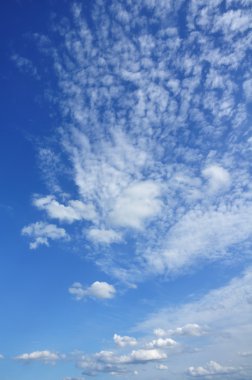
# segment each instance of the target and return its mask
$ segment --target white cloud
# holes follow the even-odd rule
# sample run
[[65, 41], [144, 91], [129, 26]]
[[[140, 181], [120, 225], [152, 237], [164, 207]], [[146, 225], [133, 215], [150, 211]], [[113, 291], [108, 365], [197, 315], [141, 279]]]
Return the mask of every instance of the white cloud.
[[[205, 295], [193, 301], [172, 307], [164, 308], [152, 314], [144, 321], [135, 328], [135, 331], [147, 334], [157, 326], [168, 333], [170, 331], [176, 331], [178, 325], [183, 326], [188, 325], [188, 321], [196, 321], [195, 324], [202, 326], [207, 326], [207, 334], [198, 335], [196, 339], [192, 339], [192, 335], [181, 335], [182, 340], [179, 353], [176, 357], [176, 362], [172, 361], [169, 362], [169, 369], [174, 372], [178, 372], [178, 380], [184, 377], [179, 374], [183, 367], [191, 367], [192, 357], [195, 363], [205, 363], [211, 360], [223, 363], [232, 363], [232, 367], [237, 369], [244, 367], [244, 379], [251, 379], [250, 357], [242, 356], [237, 353], [248, 352], [252, 352], [252, 346], [250, 336], [252, 325], [251, 317], [252, 311], [251, 293], [252, 285], [252, 268], [248, 268], [242, 276], [234, 278], [226, 285], [210, 291]], [[195, 365], [191, 372], [196, 374], [198, 370]], [[207, 366], [203, 370], [209, 370]]]
[[114, 333], [113, 339], [117, 346], [118, 345], [120, 347], [133, 346], [137, 345], [137, 341], [134, 337], [126, 336], [122, 336], [115, 334]]
[[143, 363], [151, 361], [158, 361], [164, 359], [166, 359], [167, 355], [163, 352], [157, 349], [141, 349], [137, 350], [133, 350], [130, 354], [117, 356], [113, 352], [109, 351], [102, 351], [96, 354], [95, 353], [95, 358], [101, 361], [106, 363], [117, 364], [126, 364]]
[[114, 208], [110, 215], [110, 219], [115, 225], [139, 229], [142, 229], [145, 221], [153, 217], [159, 213], [161, 209], [162, 204], [159, 198], [161, 191], [160, 187], [157, 183], [149, 181], [145, 181], [133, 184], [124, 191], [117, 199]]
[[247, 101], [251, 102], [252, 100], [252, 79], [246, 79], [243, 83], [243, 88]]
[[91, 228], [87, 233], [87, 237], [92, 241], [97, 243], [106, 244], [118, 243], [118, 242], [122, 241], [122, 236], [120, 233], [110, 229], [103, 229]]
[[178, 343], [174, 340], [170, 338], [158, 338], [153, 340], [146, 345], [149, 348], [162, 348], [176, 346], [177, 344]]
[[210, 193], [215, 193], [221, 190], [226, 190], [229, 186], [231, 181], [230, 176], [227, 170], [220, 166], [216, 165], [210, 165], [205, 168], [202, 172], [203, 176], [207, 179], [208, 179], [208, 184]]
[[4, 355], [0, 354], [0, 360], [3, 360], [4, 359]]
[[182, 327], [177, 327], [177, 328], [173, 330], [169, 330], [170, 335], [171, 334], [178, 335], [193, 336], [198, 337], [203, 335], [206, 333], [204, 329], [202, 327], [195, 323], [189, 323]]
[[194, 266], [199, 262], [204, 260], [211, 261], [215, 261], [226, 256], [229, 248], [247, 240], [251, 236], [252, 211], [250, 203], [246, 205], [235, 204], [231, 206], [225, 204], [204, 211], [199, 208], [190, 211], [181, 217], [179, 221], [170, 229], [166, 237], [163, 237], [163, 248], [156, 252], [150, 249], [145, 252], [145, 256], [148, 262], [148, 266], [151, 271], [156, 271], [156, 273], [161, 273], [166, 271], [171, 272], [178, 273], [189, 267]]
[[139, 349], [141, 350], [132, 351], [132, 352], [126, 362], [131, 363], [137, 363], [142, 362], [155, 361], [165, 359], [167, 358], [167, 354], [157, 349]]
[[46, 350], [42, 351], [35, 351], [30, 353], [26, 353], [16, 356], [15, 359], [29, 362], [34, 361], [40, 361], [46, 363], [54, 363], [62, 358], [62, 356], [54, 352], [48, 351], [49, 350]]
[[246, 351], [244, 352], [240, 352], [239, 355], [243, 357], [245, 357], [252, 356], [252, 351], [247, 351], [249, 352]]
[[69, 289], [69, 293], [73, 295], [78, 300], [80, 300], [86, 297], [89, 297], [101, 299], [110, 299], [114, 297], [116, 293], [116, 290], [113, 285], [107, 284], [109, 283], [96, 281], [88, 287], [85, 287], [81, 284], [77, 282], [73, 283], [71, 287]]
[[34, 65], [32, 61], [26, 57], [23, 57], [17, 54], [13, 54], [11, 57], [11, 59], [15, 64], [19, 70], [30, 75], [36, 79], [39, 79], [39, 77], [37, 69]]
[[238, 371], [233, 367], [226, 367], [214, 361], [210, 361], [205, 367], [200, 367], [202, 366], [196, 367], [192, 366], [188, 368], [187, 373], [188, 371], [188, 374], [194, 377], [210, 376], [215, 375], [224, 375], [233, 373]]
[[167, 334], [167, 333], [164, 329], [158, 328], [156, 329], [154, 329], [153, 333], [154, 331], [154, 333], [157, 337], [161, 337], [161, 338], [166, 336]]
[[[86, 230], [94, 262], [107, 273], [134, 282], [153, 272], [157, 274], [170, 272], [183, 273], [188, 267], [213, 260], [221, 260], [228, 252], [243, 260], [251, 222], [249, 205], [251, 176], [248, 157], [247, 135], [250, 125], [247, 103], [250, 96], [250, 67], [247, 53], [251, 45], [248, 0], [230, 0], [225, 9], [221, 5], [221, 0], [205, 1], [190, 1], [185, 11], [184, 29], [178, 22], [182, 1], [148, 0], [141, 3], [130, 1], [126, 4], [113, 0], [105, 10], [100, 1], [94, 4], [91, 29], [80, 4], [73, 7], [68, 26], [61, 26], [62, 44], [54, 45], [53, 41], [37, 36], [37, 41], [52, 58], [58, 93], [53, 100], [59, 107], [63, 121], [67, 119], [54, 140], [59, 144], [43, 147], [42, 162], [46, 164], [46, 172], [55, 174], [49, 185], [55, 194], [64, 192], [64, 182], [61, 168], [63, 168], [75, 190], [67, 202], [60, 203], [55, 195], [37, 199], [34, 203], [50, 217], [71, 223], [77, 220], [88, 220], [90, 225]], [[118, 254], [116, 245], [111, 245], [109, 256], [107, 244], [121, 241], [122, 236], [126, 248]], [[125, 254], [129, 245], [137, 248], [130, 262]], [[47, 244], [46, 238], [40, 237], [37, 243]], [[72, 235], [80, 233], [74, 229]], [[240, 75], [233, 75], [238, 69]]]
[[88, 220], [88, 221], [96, 219], [96, 213], [94, 208], [92, 204], [86, 204], [78, 200], [70, 200], [67, 205], [61, 204], [56, 200], [54, 196], [50, 195], [48, 196], [34, 199], [33, 203], [38, 209], [46, 211], [49, 217], [70, 223], [81, 220]]
[[23, 227], [22, 231], [22, 235], [24, 235], [32, 238], [34, 241], [30, 243], [30, 249], [36, 249], [38, 246], [43, 245], [49, 246], [49, 240], [69, 239], [69, 237], [65, 230], [65, 229], [57, 227], [56, 225], [43, 222], [37, 222], [24, 227]]
[[168, 366], [163, 364], [160, 364], [156, 366], [157, 369], [162, 370], [167, 370], [168, 368]]
[[221, 29], [225, 31], [227, 33], [238, 32], [240, 33], [245, 31], [250, 28], [251, 22], [251, 15], [247, 12], [243, 11], [240, 9], [236, 10], [230, 10], [222, 15], [218, 17], [215, 27], [216, 30]]
[[84, 374], [91, 375], [95, 375], [99, 373], [121, 374], [130, 372], [129, 368], [125, 368], [125, 366], [132, 365], [137, 365], [146, 364], [150, 362], [154, 362], [166, 359], [167, 355], [163, 352], [159, 350], [155, 349], [141, 349], [139, 350], [134, 350], [126, 355], [117, 355], [111, 351], [101, 351], [89, 357], [84, 356], [79, 359], [78, 363], [78, 367], [82, 369]]

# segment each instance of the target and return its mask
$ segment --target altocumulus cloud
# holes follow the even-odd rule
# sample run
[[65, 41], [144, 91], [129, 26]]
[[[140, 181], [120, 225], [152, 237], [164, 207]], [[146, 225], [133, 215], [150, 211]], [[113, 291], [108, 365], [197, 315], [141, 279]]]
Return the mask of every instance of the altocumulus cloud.
[[[248, 107], [251, 101], [250, 70], [248, 52], [251, 45], [249, 2], [227, 1], [223, 10], [220, 0], [208, 3], [189, 1], [186, 8], [183, 31], [179, 22], [184, 1], [155, 2], [148, 0], [138, 3], [113, 0], [105, 9], [100, 2], [93, 2], [89, 15], [95, 27], [91, 28], [80, 3], [76, 2], [71, 9], [71, 14], [50, 38], [35, 36], [40, 50], [52, 58], [57, 88], [53, 101], [57, 104], [62, 116], [62, 123], [57, 133], [58, 149], [63, 155], [57, 156], [50, 144], [41, 150], [41, 166], [51, 185], [49, 194], [33, 198], [33, 205], [49, 218], [66, 224], [66, 234], [83, 237], [92, 252], [92, 258], [104, 271], [127, 283], [137, 281], [152, 273], [180, 274], [196, 264], [224, 259], [234, 253], [245, 259], [249, 251], [248, 240], [251, 236], [251, 204], [249, 158], [251, 151], [251, 136], [247, 133], [249, 126]], [[64, 199], [65, 190], [57, 167], [67, 167], [74, 190]], [[31, 244], [31, 249], [48, 243], [50, 238], [40, 233]], [[124, 260], [126, 248], [133, 246], [131, 260]], [[29, 60], [16, 60], [18, 66], [30, 66]], [[32, 238], [37, 232], [31, 232], [27, 227], [22, 231]], [[67, 157], [56, 164], [53, 157]], [[69, 223], [78, 225], [76, 229], [69, 229]], [[110, 254], [106, 254], [109, 244]], [[124, 252], [119, 245], [126, 247]], [[54, 35], [58, 42], [55, 46]]]

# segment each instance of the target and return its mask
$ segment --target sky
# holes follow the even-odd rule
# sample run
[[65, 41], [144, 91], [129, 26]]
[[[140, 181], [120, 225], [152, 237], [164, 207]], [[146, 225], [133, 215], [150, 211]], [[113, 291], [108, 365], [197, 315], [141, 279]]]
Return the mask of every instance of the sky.
[[83, 380], [92, 379], [187, 380], [194, 379], [248, 380], [252, 378], [252, 265], [251, 261], [252, 235], [252, 187], [251, 183], [252, 121], [252, 23], [251, 0], [76, 0], [2, 0], [0, 7], [1, 54], [0, 119], [0, 223], [1, 227], [0, 302], [0, 372], [2, 380]]

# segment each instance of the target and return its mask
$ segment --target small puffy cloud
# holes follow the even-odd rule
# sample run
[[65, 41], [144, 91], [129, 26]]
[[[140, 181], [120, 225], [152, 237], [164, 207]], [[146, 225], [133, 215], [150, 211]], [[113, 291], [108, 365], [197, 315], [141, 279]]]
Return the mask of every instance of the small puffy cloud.
[[4, 355], [0, 354], [0, 360], [3, 360], [4, 359]]
[[191, 376], [195, 377], [199, 377], [217, 375], [224, 375], [236, 372], [236, 369], [233, 367], [226, 367], [214, 361], [210, 361], [205, 367], [200, 367], [202, 366], [196, 367], [192, 366], [188, 368], [187, 373]]
[[39, 210], [43, 210], [47, 213], [50, 218], [56, 219], [70, 223], [81, 220], [86, 220], [90, 221], [96, 219], [96, 212], [92, 204], [86, 204], [78, 200], [70, 200], [67, 205], [62, 204], [57, 201], [54, 196], [50, 195], [48, 196], [34, 199], [33, 203]]
[[84, 287], [81, 283], [77, 282], [73, 283], [73, 284], [69, 289], [69, 293], [73, 295], [77, 300], [80, 300], [84, 298], [89, 297], [101, 299], [110, 299], [114, 297], [116, 293], [116, 290], [113, 285], [107, 284], [109, 283], [96, 281], [88, 287]]
[[195, 323], [190, 323], [183, 326], [184, 327], [179, 327], [173, 330], [169, 330], [169, 333], [172, 334], [176, 335], [195, 336], [201, 336], [205, 334], [205, 332], [202, 327]]
[[162, 348], [169, 347], [177, 345], [177, 342], [174, 340], [170, 338], [157, 338], [159, 339], [155, 339], [148, 343], [147, 346], [149, 348]]
[[126, 336], [122, 336], [115, 334], [114, 333], [113, 339], [116, 345], [118, 345], [120, 347], [130, 346], [134, 346], [137, 345], [137, 340], [133, 337]]
[[218, 165], [210, 165], [205, 168], [202, 172], [203, 176], [208, 180], [208, 189], [210, 193], [215, 193], [219, 191], [227, 189], [229, 186], [231, 181], [229, 172], [225, 169], [222, 167]]
[[167, 335], [167, 333], [164, 329], [158, 328], [153, 331], [156, 336], [159, 337], [163, 337]]
[[21, 232], [22, 234], [32, 238], [33, 240], [34, 241], [30, 243], [30, 249], [36, 249], [38, 246], [43, 245], [49, 246], [49, 240], [51, 240], [68, 239], [69, 237], [65, 230], [65, 229], [57, 227], [56, 225], [43, 222], [37, 222], [24, 227], [23, 228]]
[[132, 351], [132, 352], [128, 358], [128, 362], [131, 363], [135, 363], [153, 361], [165, 359], [167, 358], [167, 355], [163, 352], [157, 349], [139, 349], [141, 350]]
[[115, 225], [137, 229], [142, 229], [145, 221], [155, 216], [160, 212], [162, 203], [159, 197], [161, 193], [160, 185], [152, 181], [144, 181], [133, 184], [126, 189], [117, 199], [114, 206], [113, 210], [110, 215], [110, 219]]
[[54, 363], [59, 360], [62, 359], [62, 355], [57, 354], [57, 353], [46, 350], [42, 351], [35, 351], [30, 353], [26, 353], [16, 356], [15, 359], [18, 360], [30, 362], [33, 361], [40, 361], [47, 364], [48, 363]]
[[109, 229], [102, 229], [92, 228], [88, 231], [87, 235], [88, 239], [96, 243], [107, 244], [116, 243], [121, 241], [122, 239], [122, 235], [119, 233], [113, 230]]
[[156, 366], [156, 369], [163, 370], [167, 370], [168, 368], [168, 366], [163, 364], [160, 364]]

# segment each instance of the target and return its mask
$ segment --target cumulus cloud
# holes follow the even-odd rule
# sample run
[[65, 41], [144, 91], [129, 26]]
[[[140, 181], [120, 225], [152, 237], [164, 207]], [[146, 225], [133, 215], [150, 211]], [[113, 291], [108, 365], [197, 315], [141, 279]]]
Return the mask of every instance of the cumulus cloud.
[[[206, 294], [193, 301], [172, 307], [164, 308], [152, 314], [136, 327], [136, 331], [143, 333], [147, 333], [152, 330], [157, 326], [162, 326], [156, 332], [164, 332], [168, 335], [171, 332], [179, 332], [177, 340], [184, 338], [180, 343], [185, 348], [181, 350], [176, 362], [170, 362], [169, 366], [170, 370], [180, 372], [181, 366], [186, 364], [189, 368], [192, 358], [192, 352], [195, 362], [200, 363], [204, 363], [211, 358], [216, 359], [222, 363], [232, 363], [232, 366], [237, 369], [244, 366], [245, 363], [249, 364], [250, 357], [242, 356], [237, 353], [252, 352], [250, 333], [252, 326], [251, 318], [252, 308], [251, 296], [252, 282], [252, 269], [249, 268], [240, 276], [234, 278], [224, 286], [210, 291]], [[212, 365], [209, 367], [205, 365], [203, 372], [195, 366], [191, 369], [191, 375], [201, 372], [206, 374], [209, 370], [215, 371], [216, 366]], [[244, 379], [249, 379], [251, 375], [250, 367], [247, 366], [246, 374], [244, 374]], [[198, 338], [193, 340], [191, 333], [200, 334], [193, 336]], [[193, 324], [188, 322], [193, 320], [198, 322]], [[200, 330], [194, 325], [201, 326]], [[179, 324], [182, 328], [176, 328]], [[207, 325], [207, 329], [202, 327]], [[204, 329], [207, 333], [203, 334]], [[180, 379], [182, 375], [177, 377]]]
[[54, 363], [62, 358], [62, 356], [54, 352], [52, 352], [47, 350], [43, 350], [45, 351], [35, 351], [30, 353], [26, 353], [16, 356], [15, 359], [23, 361], [31, 362], [34, 361], [40, 361], [47, 364], [50, 363]]
[[137, 341], [134, 337], [126, 336], [121, 336], [117, 334], [114, 334], [113, 339], [116, 345], [118, 345], [120, 347], [133, 346], [137, 345]]
[[139, 349], [141, 350], [132, 351], [132, 352], [126, 361], [126, 362], [131, 363], [135, 363], [144, 362], [153, 361], [165, 359], [167, 358], [167, 354], [157, 349]]
[[29, 237], [33, 239], [33, 240], [30, 244], [30, 249], [35, 249], [39, 247], [40, 245], [44, 245], [49, 246], [49, 240], [51, 240], [70, 239], [64, 228], [60, 228], [54, 224], [50, 224], [43, 222], [37, 222], [24, 227], [23, 227], [22, 231], [22, 235], [28, 236]]
[[56, 219], [70, 223], [81, 220], [95, 220], [96, 214], [93, 204], [86, 204], [79, 200], [72, 200], [68, 201], [67, 205], [61, 204], [56, 200], [54, 196], [50, 195], [48, 196], [34, 199], [33, 203], [38, 209], [46, 211], [50, 218]]
[[96, 281], [88, 287], [84, 287], [81, 283], [77, 282], [73, 283], [71, 287], [69, 289], [69, 293], [73, 295], [77, 300], [80, 300], [84, 298], [89, 297], [101, 299], [110, 299], [114, 297], [116, 293], [116, 290], [113, 285], [107, 284], [109, 283]]
[[117, 243], [121, 241], [122, 241], [122, 236], [120, 233], [110, 229], [111, 230], [92, 228], [89, 231], [88, 229], [87, 235], [88, 239], [96, 243], [104, 244], [108, 244]]
[[167, 355], [163, 352], [159, 350], [155, 349], [142, 349], [138, 350], [134, 350], [130, 353], [126, 355], [117, 355], [111, 351], [101, 351], [97, 353], [90, 357], [82, 357], [78, 362], [78, 366], [83, 370], [83, 374], [90, 375], [95, 375], [99, 373], [121, 374], [130, 372], [129, 368], [125, 368], [125, 366], [132, 365], [136, 365], [145, 364], [150, 362], [154, 362], [166, 359]]
[[202, 366], [196, 367], [192, 366], [188, 368], [187, 373], [191, 376], [196, 377], [200, 377], [216, 375], [225, 375], [237, 372], [237, 371], [238, 370], [233, 367], [222, 366], [222, 365], [214, 361], [210, 361], [205, 367], [200, 367]]
[[174, 340], [170, 338], [158, 338], [153, 340], [146, 345], [149, 348], [160, 348], [176, 346], [177, 344], [178, 343]]

